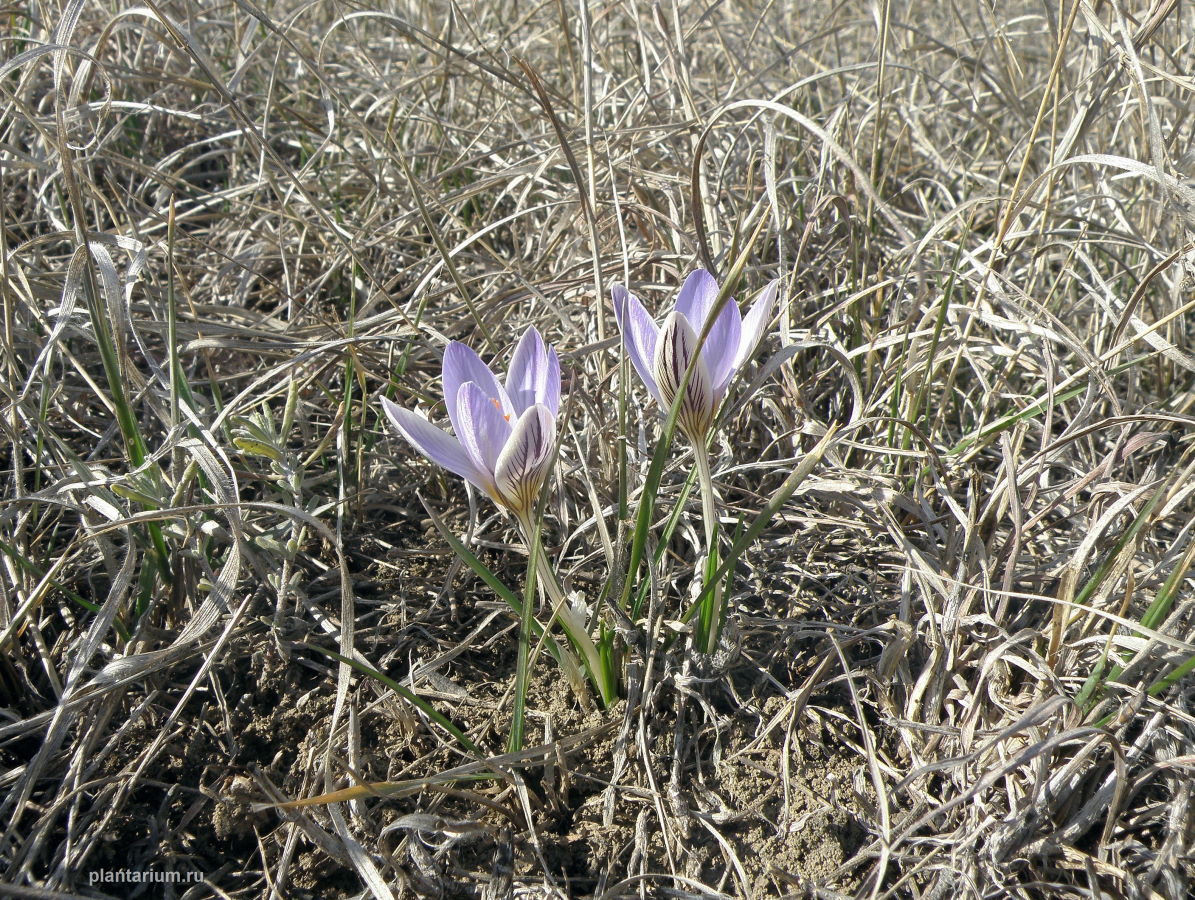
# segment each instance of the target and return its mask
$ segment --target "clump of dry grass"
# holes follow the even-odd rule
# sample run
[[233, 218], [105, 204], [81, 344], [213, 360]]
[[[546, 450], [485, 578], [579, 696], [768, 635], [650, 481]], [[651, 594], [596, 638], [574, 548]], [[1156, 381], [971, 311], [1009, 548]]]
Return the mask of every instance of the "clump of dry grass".
[[[69, 4], [11, 11], [0, 78], [0, 248], [6, 448], [0, 617], [3, 891], [134, 894], [90, 881], [96, 871], [197, 872], [226, 896], [446, 895], [741, 896], [1185, 896], [1191, 889], [1192, 447], [1190, 100], [1191, 10], [1181, 6], [986, 5], [622, 4], [159, 5]], [[445, 515], [499, 573], [514, 576], [510, 527], [384, 436], [375, 398], [433, 399], [442, 341], [465, 337], [493, 356], [533, 322], [565, 353], [571, 413], [549, 509], [549, 549], [571, 587], [595, 593], [616, 567], [656, 424], [637, 399], [621, 412], [616, 332], [606, 298], [614, 279], [659, 302], [694, 264], [721, 271], [762, 220], [748, 285], [785, 273], [790, 286], [758, 401], [737, 410], [713, 454], [728, 527], [753, 515], [831, 424], [843, 432], [817, 477], [787, 504], [736, 574], [733, 652], [705, 661], [661, 640], [681, 599], [663, 578], [626, 652], [635, 677], [622, 705], [599, 717], [564, 702], [544, 671], [535, 699], [538, 745], [520, 754], [472, 759], [393, 694], [309, 646], [357, 657], [412, 688], [497, 754], [512, 670], [511, 620], [489, 591], [455, 565], [417, 497]], [[392, 797], [288, 809], [256, 803], [313, 797], [362, 780], [402, 783]], [[687, 519], [661, 557], [679, 573], [702, 543]], [[675, 499], [690, 465], [678, 450], [664, 492]]]

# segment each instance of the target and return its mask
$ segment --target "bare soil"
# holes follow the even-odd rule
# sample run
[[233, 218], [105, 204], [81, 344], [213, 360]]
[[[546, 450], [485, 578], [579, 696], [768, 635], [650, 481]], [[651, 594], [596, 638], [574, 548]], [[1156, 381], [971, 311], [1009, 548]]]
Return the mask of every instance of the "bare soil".
[[[865, 844], [871, 811], [863, 757], [836, 734], [836, 717], [849, 717], [849, 696], [834, 687], [800, 698], [784, 678], [808, 675], [811, 666], [798, 660], [765, 674], [751, 662], [751, 630], [739, 634], [741, 650], [721, 671], [697, 671], [709, 661], [682, 660], [680, 650], [668, 650], [668, 676], [653, 675], [649, 694], [604, 711], [579, 703], [549, 658], [540, 660], [530, 695], [527, 745], [555, 748], [527, 764], [508, 767], [511, 778], [365, 800], [346, 808], [357, 834], [373, 834], [368, 852], [391, 859], [415, 896], [492, 897], [522, 885], [573, 897], [593, 896], [632, 876], [647, 883], [648, 894], [674, 884], [673, 873], [733, 895], [776, 896], [817, 887], [848, 889], [853, 883], [846, 862]], [[298, 814], [261, 807], [262, 785], [273, 785], [285, 798], [316, 794], [309, 780], [325, 750], [336, 687], [335, 664], [299, 645], [327, 641], [291, 618], [286, 642], [278, 643], [263, 624], [237, 639], [216, 683], [196, 693], [147, 779], [142, 779], [108, 828], [103, 850], [89, 861], [91, 870], [149, 868], [197, 871], [230, 896], [257, 896], [269, 891], [263, 872], [278, 871], [280, 854], [290, 854], [286, 897], [355, 897], [362, 887], [349, 861], [329, 852], [318, 832], [332, 827], [322, 806]], [[515, 644], [510, 614], [491, 615], [495, 606], [468, 571], [453, 582], [452, 599], [419, 610], [416, 598], [440, 588], [452, 562], [442, 554], [376, 553], [396, 535], [359, 537], [353, 557], [366, 562], [357, 586], [362, 612], [357, 646], [395, 678], [406, 676], [409, 659], [429, 659], [464, 640], [489, 616], [491, 634], [471, 643], [418, 687], [489, 752], [501, 755], [510, 716]], [[435, 741], [402, 702], [366, 678], [355, 677], [352, 697], [358, 711], [360, 756], [346, 763], [365, 783], [429, 778], [468, 759]], [[133, 719], [105, 768], [112, 778], [123, 778], [158, 728], [153, 710]], [[175, 896], [176, 885], [125, 885], [127, 897]], [[404, 542], [428, 537], [406, 533]]]

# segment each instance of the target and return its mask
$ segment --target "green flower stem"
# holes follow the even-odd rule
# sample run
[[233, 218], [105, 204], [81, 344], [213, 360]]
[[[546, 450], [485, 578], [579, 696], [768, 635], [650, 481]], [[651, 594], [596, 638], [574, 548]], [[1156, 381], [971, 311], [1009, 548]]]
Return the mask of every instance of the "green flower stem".
[[[707, 552], [702, 580], [703, 589], [708, 587], [711, 579], [716, 577], [718, 566], [717, 533], [717, 508], [707, 447], [703, 441], [694, 441], [693, 445], [696, 468], [702, 501], [702, 512]], [[701, 605], [696, 635], [698, 648], [707, 654], [716, 651], [722, 628], [722, 587], [719, 579]]]
[[585, 622], [579, 618], [572, 608], [556, 575], [549, 564], [539, 539], [538, 531], [529, 520], [519, 516], [519, 522], [530, 556], [535, 557], [536, 575], [539, 586], [545, 593], [552, 606], [552, 621], [559, 621], [570, 642], [582, 658], [582, 664], [599, 695], [603, 707], [609, 707], [617, 697], [617, 683], [610, 666], [603, 663], [603, 658], [588, 631]]
[[515, 694], [507, 751], [512, 753], [522, 750], [524, 740], [526, 697], [530, 679], [530, 650], [533, 613], [533, 597], [537, 586], [536, 582], [539, 559], [542, 555], [542, 548], [537, 540], [538, 534], [520, 519], [526, 537], [529, 554], [526, 579], [520, 609]]
[[[457, 556], [462, 560], [521, 618], [523, 607], [522, 599], [502, 583], [445, 525], [430, 506], [424, 503], [424, 507], [438, 531]], [[568, 682], [584, 689], [584, 675], [580, 665], [572, 651], [562, 646], [544, 627], [537, 619], [531, 618], [530, 625], [532, 632], [560, 665]]]

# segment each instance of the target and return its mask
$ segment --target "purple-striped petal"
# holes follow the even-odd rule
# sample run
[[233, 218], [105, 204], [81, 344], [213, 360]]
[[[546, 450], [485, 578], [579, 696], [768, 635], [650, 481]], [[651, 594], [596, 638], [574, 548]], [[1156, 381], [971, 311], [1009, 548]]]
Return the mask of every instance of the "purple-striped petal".
[[555, 418], [546, 406], [535, 403], [515, 423], [510, 437], [498, 460], [495, 472], [496, 487], [503, 503], [517, 514], [526, 514], [531, 508], [545, 479], [556, 435]]
[[456, 404], [459, 418], [458, 434], [460, 441], [470, 458], [492, 485], [499, 457], [511, 434], [512, 426], [506, 415], [502, 412], [498, 399], [486, 395], [478, 383], [470, 381], [461, 386]]
[[506, 387], [516, 417], [521, 416], [525, 410], [536, 403], [545, 404], [554, 416], [558, 411], [560, 402], [560, 376], [559, 361], [555, 351], [548, 349], [538, 331], [533, 327], [529, 327], [520, 341], [513, 355], [507, 378]]
[[391, 424], [415, 449], [432, 462], [465, 479], [480, 489], [490, 494], [493, 490], [492, 479], [483, 474], [474, 463], [458, 440], [430, 423], [420, 415], [400, 407], [388, 399], [382, 397], [382, 405]]
[[663, 406], [664, 400], [653, 374], [652, 366], [658, 342], [659, 331], [654, 321], [637, 298], [623, 287], [617, 284], [612, 287], [612, 297], [616, 319], [621, 332], [628, 357], [651, 395]]
[[738, 349], [735, 355], [734, 370], [741, 368], [749, 359], [755, 350], [763, 335], [764, 331], [770, 322], [780, 285], [780, 278], [771, 282], [761, 293], [744, 319]]
[[[717, 298], [719, 291], [717, 283], [710, 273], [704, 269], [697, 269], [687, 277], [678, 294], [675, 309], [686, 317], [694, 331], [700, 334]], [[727, 302], [733, 304], [733, 299]]]
[[457, 435], [461, 436], [460, 412], [457, 406], [461, 386], [468, 382], [476, 382], [484, 394], [499, 399], [503, 414], [514, 416], [515, 411], [505, 390], [499, 383], [492, 371], [471, 348], [460, 342], [452, 341], [446, 347], [443, 360], [443, 383], [449, 418]]
[[679, 408], [677, 420], [683, 431], [695, 442], [702, 439], [712, 423], [715, 410], [715, 402], [710, 373], [703, 357], [696, 353], [697, 336], [686, 318], [678, 311], [672, 311], [661, 328], [653, 366], [653, 370], [666, 406], [670, 406], [677, 395], [681, 381], [692, 363], [692, 367]]

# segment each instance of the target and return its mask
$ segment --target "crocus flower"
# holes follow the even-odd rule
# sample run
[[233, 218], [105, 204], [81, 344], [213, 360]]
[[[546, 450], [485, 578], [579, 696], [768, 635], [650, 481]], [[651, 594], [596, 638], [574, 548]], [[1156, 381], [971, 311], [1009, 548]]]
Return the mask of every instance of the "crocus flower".
[[546, 346], [536, 328], [529, 327], [513, 354], [505, 386], [471, 348], [457, 341], [449, 342], [443, 357], [443, 383], [448, 416], [456, 436], [449, 435], [422, 416], [383, 398], [382, 403], [388, 418], [400, 434], [425, 457], [471, 483], [520, 518], [526, 518], [547, 475], [556, 435], [556, 418], [560, 403], [560, 367], [556, 352]]
[[697, 351], [698, 339], [714, 307], [720, 289], [708, 271], [699, 268], [689, 275], [679, 292], [674, 309], [658, 327], [641, 302], [620, 284], [611, 289], [615, 314], [629, 358], [647, 388], [663, 409], [668, 409], [677, 396], [681, 380], [696, 356], [678, 413], [678, 424], [693, 443], [703, 443], [731, 379], [751, 357], [770, 319], [780, 283], [776, 279], [766, 287], [744, 319], [733, 298], [729, 298], [715, 320], [702, 347]]

